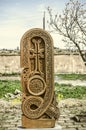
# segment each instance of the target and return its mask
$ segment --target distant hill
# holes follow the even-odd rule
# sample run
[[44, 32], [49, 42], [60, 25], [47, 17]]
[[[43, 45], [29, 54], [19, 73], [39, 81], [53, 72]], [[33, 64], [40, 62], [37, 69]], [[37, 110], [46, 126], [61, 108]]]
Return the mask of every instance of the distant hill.
[[79, 53], [76, 49], [75, 51], [73, 50], [66, 49], [62, 49], [55, 47], [54, 48], [54, 55], [68, 55], [73, 54], [74, 55], [78, 55]]
[[[55, 47], [54, 48], [54, 55], [68, 55], [73, 54], [74, 55], [78, 55], [79, 53], [76, 49], [75, 51], [73, 50], [66, 49], [62, 49]], [[20, 51], [18, 47], [17, 49], [11, 50], [5, 49], [1, 49], [0, 52], [0, 56], [7, 56], [16, 55], [20, 55]], [[83, 52], [84, 54], [84, 51]]]
[[20, 55], [20, 50], [16, 49], [12, 50], [5, 49], [1, 49], [0, 52], [0, 56], [9, 56], [13, 55], [11, 56], [16, 55]]

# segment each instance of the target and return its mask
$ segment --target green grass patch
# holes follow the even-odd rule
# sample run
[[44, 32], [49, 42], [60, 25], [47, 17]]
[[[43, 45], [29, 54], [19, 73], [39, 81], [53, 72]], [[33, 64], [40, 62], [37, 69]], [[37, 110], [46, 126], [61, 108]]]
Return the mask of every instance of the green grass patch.
[[4, 80], [0, 80], [0, 98], [4, 97], [6, 93], [14, 93], [15, 90], [18, 89], [20, 90], [21, 89], [20, 82], [21, 81], [15, 80], [16, 81]]
[[58, 98], [64, 98], [62, 99], [72, 98], [76, 98], [81, 99], [86, 98], [86, 86], [73, 86], [69, 84], [61, 84], [55, 83], [55, 91]]
[[54, 74], [57, 76], [62, 79], [69, 80], [78, 80], [76, 79], [81, 80], [86, 80], [86, 74]]
[[[75, 98], [81, 99], [86, 98], [86, 86], [73, 86], [69, 84], [61, 84], [55, 83], [55, 91], [58, 98], [59, 96], [59, 99]], [[17, 89], [21, 90], [21, 86], [20, 81], [16, 80], [15, 81], [7, 80], [0, 80], [0, 98], [2, 98], [6, 95], [4, 94], [11, 93], [15, 93], [13, 92]]]

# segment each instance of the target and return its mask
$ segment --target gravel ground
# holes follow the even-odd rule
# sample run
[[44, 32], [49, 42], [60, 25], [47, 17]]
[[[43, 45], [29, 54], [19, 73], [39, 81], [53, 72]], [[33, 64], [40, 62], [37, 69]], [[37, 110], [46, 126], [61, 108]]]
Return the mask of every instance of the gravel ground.
[[[55, 77], [54, 80], [54, 82], [58, 82], [60, 84], [70, 84], [74, 86], [78, 85], [82, 86], [86, 86], [86, 81], [84, 80], [85, 81], [77, 80], [64, 80], [57, 77]], [[0, 76], [0, 80], [20, 80], [21, 79], [20, 76], [9, 76], [11, 77], [6, 76], [2, 76], [1, 78]]]
[[[61, 112], [60, 116], [59, 121], [58, 119], [57, 123], [62, 126], [62, 130], [86, 130], [86, 99], [81, 100], [77, 99], [67, 99], [59, 101], [59, 105], [58, 103], [60, 110], [60, 114]], [[21, 125], [21, 102], [15, 102], [11, 101], [9, 102], [2, 99], [0, 99], [0, 130], [17, 130], [17, 127]], [[86, 86], [86, 81], [74, 80], [68, 80], [56, 79], [55, 77], [55, 82], [58, 82], [60, 84], [64, 83], [65, 84], [79, 85]], [[0, 80], [20, 80], [20, 77], [9, 77], [5, 76], [7, 77], [0, 77]], [[77, 115], [82, 115], [80, 116], [84, 115], [84, 117], [80, 117], [80, 118], [79, 120]]]
[[78, 85], [82, 86], [86, 86], [86, 80], [64, 80], [56, 76], [54, 79], [54, 81], [60, 84], [70, 84], [74, 86]]
[[1, 75], [0, 80], [20, 80], [20, 76], [2, 76]]
[[[86, 116], [85, 114], [86, 114], [86, 100], [84, 99], [85, 100], [71, 99], [67, 99], [65, 100], [61, 100], [58, 105], [59, 105], [60, 111], [60, 117], [58, 121], [56, 123], [62, 126], [62, 130], [86, 130], [86, 120], [82, 121], [84, 120], [82, 120], [77, 121], [73, 118], [76, 117], [76, 115], [83, 115], [81, 114], [85, 113], [84, 115]], [[21, 125], [21, 102], [13, 102], [11, 101], [9, 102], [2, 99], [0, 99], [0, 130], [17, 130], [17, 127]]]

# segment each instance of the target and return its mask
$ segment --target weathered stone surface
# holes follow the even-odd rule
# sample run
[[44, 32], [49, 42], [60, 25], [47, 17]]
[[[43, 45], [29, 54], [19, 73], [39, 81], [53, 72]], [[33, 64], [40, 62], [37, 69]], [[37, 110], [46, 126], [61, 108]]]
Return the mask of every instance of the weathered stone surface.
[[39, 29], [35, 28], [37, 29], [32, 29], [26, 32], [23, 36], [21, 40], [20, 47], [21, 52], [20, 50], [21, 55], [20, 60], [21, 66], [23, 69], [21, 78], [22, 86], [22, 93], [23, 91], [22, 100], [22, 126], [28, 128], [44, 128], [54, 127], [55, 125], [55, 120], [59, 118], [59, 110], [57, 106], [56, 108], [56, 104], [54, 90], [54, 78], [53, 74], [54, 72], [54, 68], [53, 63], [54, 65], [53, 56], [53, 41], [49, 33], [41, 29]]

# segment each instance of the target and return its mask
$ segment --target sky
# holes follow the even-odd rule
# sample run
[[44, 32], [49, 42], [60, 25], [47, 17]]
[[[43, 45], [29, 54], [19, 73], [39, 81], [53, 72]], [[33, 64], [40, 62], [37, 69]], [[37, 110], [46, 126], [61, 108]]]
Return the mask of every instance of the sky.
[[[61, 12], [64, 9], [65, 5], [65, 3], [69, 2], [69, 0], [0, 0], [0, 49], [4, 49], [2, 48], [9, 49], [17, 49], [15, 48], [20, 47], [20, 42], [21, 38], [25, 32], [32, 28], [43, 28], [43, 21], [42, 23], [43, 15], [43, 14], [45, 10], [46, 24], [46, 30], [48, 31], [49, 27], [48, 29], [47, 19], [48, 21], [47, 12], [46, 8], [49, 6], [53, 9], [59, 11], [57, 12]], [[52, 38], [53, 38], [55, 48], [56, 47], [62, 48], [64, 45], [61, 41], [61, 36], [60, 38], [57, 34], [51, 33]], [[80, 2], [84, 2], [86, 0], [79, 0]]]

